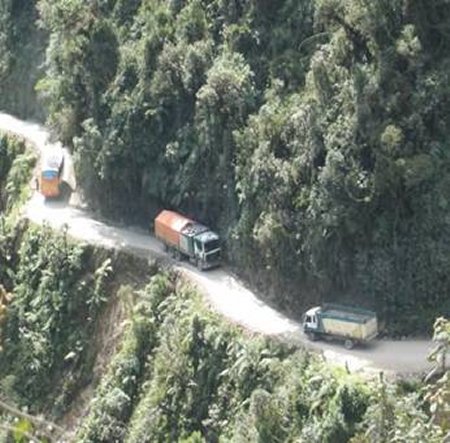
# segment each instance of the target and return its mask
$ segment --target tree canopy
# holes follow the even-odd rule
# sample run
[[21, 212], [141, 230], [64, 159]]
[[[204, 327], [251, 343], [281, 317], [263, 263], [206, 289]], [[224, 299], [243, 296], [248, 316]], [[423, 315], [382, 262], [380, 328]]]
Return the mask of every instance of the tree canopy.
[[[392, 334], [430, 331], [436, 315], [449, 313], [449, 194], [448, 102], [450, 14], [445, 0], [385, 0], [374, 2], [367, 0], [285, 0], [277, 2], [258, 0], [121, 1], [36, 0], [40, 28], [47, 34], [45, 71], [36, 87], [45, 103], [49, 121], [59, 137], [73, 149], [80, 182], [89, 203], [109, 217], [126, 217], [147, 225], [161, 207], [175, 209], [212, 226], [223, 236], [227, 260], [253, 284], [260, 286], [277, 305], [297, 314], [317, 300], [345, 301], [377, 309]], [[19, 15], [8, 2], [0, 24], [5, 30], [0, 45], [11, 47], [11, 32]], [[0, 76], [11, 63], [14, 47], [1, 58]]]

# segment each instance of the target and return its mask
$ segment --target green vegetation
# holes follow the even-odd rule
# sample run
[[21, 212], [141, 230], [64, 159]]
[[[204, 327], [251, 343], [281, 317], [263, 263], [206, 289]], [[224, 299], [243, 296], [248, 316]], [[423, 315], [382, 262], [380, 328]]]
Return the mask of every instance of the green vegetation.
[[[448, 413], [445, 401], [449, 394], [448, 373], [425, 389], [427, 403], [407, 386], [395, 386], [382, 380], [368, 383], [344, 371], [327, 367], [319, 359], [268, 340], [244, 336], [239, 330], [226, 324], [216, 316], [207, 312], [198, 296], [175, 275], [161, 273], [154, 276], [147, 287], [134, 295], [130, 288], [123, 288], [120, 297], [129, 308], [127, 325], [119, 346], [105, 372], [100, 373], [100, 382], [88, 404], [88, 415], [79, 420], [75, 442], [108, 442], [113, 441], [136, 442], [172, 441], [187, 442], [277, 442], [301, 441], [322, 442], [392, 442], [428, 441], [437, 443], [448, 430]], [[17, 331], [10, 327], [6, 329], [4, 358], [8, 354], [0, 370], [2, 396], [7, 394], [19, 404], [26, 405], [35, 413], [45, 411], [49, 417], [56, 418], [68, 410], [77, 400], [76, 391], [87, 382], [88, 373], [81, 374], [89, 354], [85, 347], [92, 348], [89, 332], [95, 330], [95, 321], [85, 322], [72, 311], [67, 325], [54, 321], [66, 311], [66, 306], [78, 306], [82, 312], [90, 308], [89, 300], [76, 292], [79, 299], [75, 304], [68, 297], [61, 306], [54, 306], [49, 292], [46, 310], [38, 299], [39, 312], [31, 330], [16, 340]], [[8, 324], [25, 323], [32, 313], [26, 311], [30, 303], [14, 291], [14, 300], [8, 310]], [[448, 330], [448, 322], [442, 322], [439, 330], [441, 334]], [[4, 367], [14, 368], [14, 375], [5, 375]], [[57, 334], [50, 333], [58, 324], [61, 331]], [[27, 341], [32, 331], [35, 340]], [[71, 249], [71, 256], [81, 249]]]
[[[43, 412], [54, 419], [60, 419], [68, 410], [81, 391], [92, 382], [96, 372], [95, 365], [102, 346], [106, 346], [102, 322], [110, 307], [118, 304], [116, 293], [119, 280], [126, 280], [128, 266], [134, 267], [133, 259], [124, 254], [103, 252], [94, 248], [73, 243], [64, 232], [55, 234], [47, 227], [30, 227], [25, 223], [20, 223], [0, 240], [1, 249], [9, 259], [0, 276], [0, 283], [11, 293], [6, 306], [6, 314], [2, 320], [0, 341], [2, 348], [0, 363], [0, 397], [22, 408], [27, 407], [32, 414]], [[117, 321], [119, 327], [122, 317], [108, 317], [108, 321]], [[137, 270], [145, 279], [146, 271], [138, 265]], [[116, 271], [113, 278], [111, 272], [113, 265]]]
[[20, 138], [5, 134], [0, 134], [0, 285], [4, 284], [6, 288], [10, 288], [12, 284], [12, 273], [11, 269], [15, 260], [16, 238], [14, 234], [14, 227], [17, 222], [17, 216], [19, 209], [29, 195], [29, 189], [28, 184], [31, 178], [31, 172], [36, 160], [34, 154], [27, 150], [26, 145]]
[[[120, 282], [127, 282], [129, 267], [145, 278], [151, 270], [138, 264], [124, 253], [101, 251], [90, 246], [77, 244], [68, 238], [65, 232], [53, 233], [50, 228], [29, 226], [28, 222], [19, 216], [19, 209], [29, 195], [31, 171], [35, 161], [34, 154], [30, 154], [22, 140], [11, 135], [1, 135], [0, 140], [0, 338], [0, 413], [7, 412], [2, 418], [0, 429], [14, 428], [15, 441], [20, 442], [28, 434], [43, 437], [54, 437], [61, 430], [52, 425], [51, 430], [38, 419], [23, 413], [24, 407], [32, 414], [43, 412], [55, 419], [61, 418], [72, 404], [80, 391], [91, 383], [96, 372], [94, 367], [99, 353], [98, 347], [108, 346], [101, 337], [104, 333], [102, 322], [103, 316], [108, 315], [108, 320], [121, 322], [121, 313], [112, 318], [108, 311], [118, 304], [116, 292]], [[0, 436], [0, 441], [9, 441], [6, 437]], [[12, 421], [14, 417], [20, 417], [19, 422]], [[111, 275], [112, 266], [116, 274]]]
[[[134, 397], [123, 395], [132, 371], [109, 371], [115, 375], [116, 390], [100, 390], [102, 401], [94, 404], [85, 432], [80, 435], [80, 441], [107, 441], [111, 435], [103, 432], [118, 429], [111, 425], [123, 398], [128, 399], [126, 415], [118, 415], [127, 421], [131, 409], [135, 406], [126, 434], [112, 434], [125, 441], [208, 441], [265, 442], [280, 441], [345, 442], [353, 436], [353, 441], [393, 441], [394, 435], [399, 442], [422, 441], [441, 441], [443, 433], [448, 432], [448, 412], [437, 397], [432, 401], [442, 414], [439, 421], [426, 415], [427, 407], [419, 396], [383, 382], [367, 384], [340, 371], [330, 369], [311, 357], [290, 351], [269, 341], [242, 338], [241, 334], [202, 311], [195, 296], [183, 286], [168, 296], [167, 291], [174, 284], [165, 277], [157, 276], [142, 295], [136, 309], [140, 320], [159, 328], [150, 335], [151, 348], [146, 367], [147, 381], [141, 385], [140, 396]], [[435, 386], [429, 388], [430, 392], [438, 391], [441, 398], [449, 392], [447, 375]], [[119, 429], [124, 430], [122, 420]], [[146, 315], [140, 316], [144, 308]]]
[[[14, 261], [14, 257], [15, 241], [12, 228], [16, 221], [17, 209], [23, 202], [28, 193], [26, 185], [31, 175], [31, 169], [35, 159], [30, 156], [23, 141], [16, 137], [0, 133], [0, 335], [4, 334], [2, 328], [5, 321], [7, 305], [10, 300], [11, 296], [6, 288], [11, 288], [12, 284], [12, 265]], [[2, 344], [0, 340], [0, 353], [2, 349]], [[8, 217], [5, 216], [7, 211]]]
[[[291, 442], [304, 441], [321, 443], [420, 442], [440, 443], [450, 431], [448, 400], [450, 396], [449, 371], [440, 372], [450, 345], [450, 323], [441, 317], [435, 324], [436, 349], [431, 356], [436, 365], [428, 384], [393, 384], [380, 377], [379, 381], [367, 381], [342, 369], [326, 366], [320, 358], [269, 339], [249, 336], [208, 310], [197, 293], [178, 275], [123, 253], [102, 250], [72, 242], [64, 231], [56, 234], [46, 227], [29, 226], [26, 222], [12, 223], [5, 221], [0, 239], [1, 263], [0, 285], [10, 294], [1, 289], [2, 314], [0, 329], [1, 350], [0, 367], [0, 442], [26, 442], [33, 438], [42, 441], [57, 441], [69, 437], [78, 442], [253, 442]], [[0, 183], [17, 183], [5, 188], [19, 194], [29, 179], [29, 163], [22, 161], [24, 147], [17, 139], [6, 137], [1, 140], [4, 152]], [[63, 425], [65, 429], [36, 417], [39, 413]]]
[[295, 314], [318, 300], [349, 301], [378, 310], [391, 334], [430, 332], [435, 316], [450, 313], [448, 294], [450, 288], [448, 244], [449, 233], [449, 187], [448, 57], [450, 17], [445, 0], [401, 0], [372, 2], [365, 0], [285, 0], [276, 2], [259, 0], [122, 1], [37, 0], [41, 24], [49, 35], [45, 75], [37, 85], [47, 102], [50, 122], [63, 140], [74, 148], [79, 180], [89, 201], [106, 214], [117, 217], [127, 214], [146, 223], [162, 207], [176, 208], [218, 229], [224, 238], [229, 261], [254, 284], [263, 286], [278, 305]]
[[38, 15], [35, 2], [26, 0], [1, 0], [0, 5], [0, 110], [7, 110], [24, 118], [45, 120], [45, 111], [42, 104], [38, 99], [35, 89], [36, 83], [43, 74], [42, 66], [45, 59], [45, 51], [47, 43], [45, 32], [39, 28], [37, 23]]
[[[11, 292], [0, 327], [1, 358], [0, 363], [0, 397], [20, 408], [26, 407], [33, 415], [43, 412], [54, 420], [61, 419], [73, 405], [81, 391], [97, 380], [99, 370], [96, 366], [103, 347], [109, 348], [111, 337], [104, 337], [103, 321], [118, 322], [113, 330], [116, 335], [121, 329], [122, 315], [111, 316], [110, 312], [119, 302], [116, 291], [120, 281], [125, 279], [129, 271], [128, 266], [134, 267], [134, 260], [125, 254], [106, 253], [88, 246], [82, 246], [69, 240], [65, 233], [55, 234], [49, 228], [31, 227], [21, 224], [11, 235], [9, 245], [20, 250], [10, 249], [10, 266], [6, 269], [7, 277], [0, 281]], [[146, 270], [139, 265], [136, 270], [145, 278]], [[115, 270], [114, 278], [111, 273], [113, 265]]]
[[[182, 1], [144, 0], [38, 0], [29, 2], [6, 0], [0, 6], [0, 106], [23, 115], [43, 115], [34, 93], [34, 85], [47, 103], [49, 123], [74, 152], [78, 175], [88, 200], [110, 217], [125, 214], [147, 222], [162, 206], [179, 209], [217, 228], [224, 237], [228, 260], [254, 284], [264, 286], [278, 304], [294, 314], [319, 299], [350, 301], [376, 309], [392, 334], [429, 332], [435, 316], [450, 314], [449, 237], [449, 45], [450, 13], [447, 0], [281, 0], [194, 0]], [[449, 346], [449, 322], [441, 317], [435, 324], [436, 351], [431, 356], [437, 367], [425, 384], [410, 385], [363, 381], [345, 371], [327, 367], [317, 358], [269, 340], [247, 336], [206, 311], [197, 295], [176, 274], [160, 272], [130, 257], [74, 243], [64, 234], [18, 222], [16, 210], [25, 198], [33, 161], [20, 140], [1, 136], [0, 141], [0, 358], [0, 396], [19, 408], [63, 422], [69, 413], [79, 419], [71, 430], [80, 442], [296, 442], [443, 442], [450, 431], [450, 376], [443, 363]], [[3, 409], [0, 441], [23, 440], [31, 433], [42, 435], [33, 419], [13, 420], [14, 413]], [[77, 417], [74, 411], [87, 387], [96, 391], [84, 399], [87, 415]], [[105, 355], [100, 350], [108, 343], [105, 334], [114, 337]], [[108, 334], [107, 325], [117, 326], [117, 334]], [[45, 75], [39, 70], [45, 49]], [[124, 286], [128, 277], [137, 288]], [[144, 289], [148, 274], [155, 274]]]
[[[50, 403], [49, 394], [56, 410], [70, 398], [78, 387], [73, 373], [80, 369], [86, 371], [88, 376], [91, 369], [85, 362], [89, 348], [89, 340], [95, 330], [95, 322], [101, 305], [106, 299], [104, 292], [104, 281], [108, 276], [108, 261], [93, 274], [86, 274], [86, 262], [92, 261], [92, 251], [77, 245], [70, 244], [64, 234], [54, 236], [48, 228], [29, 228], [22, 237], [14, 274], [13, 298], [7, 309], [7, 322], [5, 328], [4, 350], [0, 364], [0, 372], [8, 382], [8, 386], [25, 402], [41, 406]], [[55, 398], [55, 391], [60, 394]], [[57, 378], [59, 383], [55, 385]]]
[[[197, 295], [173, 274], [157, 274], [138, 296], [120, 351], [116, 355], [96, 393], [88, 416], [84, 419], [76, 440], [82, 442], [106, 442], [115, 440], [129, 442], [292, 442], [296, 441], [325, 442], [402, 442], [421, 441], [440, 442], [448, 427], [448, 412], [438, 398], [432, 397], [440, 384], [428, 386], [429, 398], [443, 415], [437, 420], [428, 414], [429, 408], [421, 396], [406, 387], [392, 385], [382, 380], [368, 383], [344, 371], [327, 367], [316, 358], [264, 339], [244, 337], [241, 332], [206, 311]], [[448, 395], [449, 387], [446, 375], [439, 383], [445, 383], [438, 395]]]
[[12, 210], [20, 207], [26, 200], [29, 195], [29, 188], [26, 186], [30, 180], [31, 176], [31, 171], [35, 164], [36, 160], [35, 154], [29, 149], [27, 149], [25, 142], [21, 139], [17, 137], [0, 133], [0, 214], [4, 212], [11, 213]]

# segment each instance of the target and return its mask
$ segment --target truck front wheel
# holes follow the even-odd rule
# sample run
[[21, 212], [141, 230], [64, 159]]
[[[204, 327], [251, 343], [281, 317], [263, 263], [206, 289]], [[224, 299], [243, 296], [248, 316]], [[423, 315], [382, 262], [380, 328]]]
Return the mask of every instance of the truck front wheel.
[[353, 340], [349, 339], [346, 339], [344, 342], [344, 347], [349, 350], [353, 348], [355, 344]]
[[307, 336], [310, 341], [317, 341], [318, 339], [318, 337], [316, 333], [311, 331], [310, 331], [306, 333]]
[[179, 261], [181, 257], [179, 252], [176, 248], [172, 247], [171, 249], [170, 247], [170, 255], [175, 261]]

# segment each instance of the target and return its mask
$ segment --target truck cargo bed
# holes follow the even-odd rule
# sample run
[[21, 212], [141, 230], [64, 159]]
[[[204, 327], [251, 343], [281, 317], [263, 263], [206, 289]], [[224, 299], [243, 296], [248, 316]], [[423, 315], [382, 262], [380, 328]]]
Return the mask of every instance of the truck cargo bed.
[[345, 337], [349, 337], [363, 341], [370, 340], [377, 335], [378, 328], [376, 314], [368, 310], [332, 304], [323, 305], [320, 315], [326, 333]]
[[171, 246], [180, 247], [180, 236], [183, 230], [187, 225], [192, 223], [191, 220], [176, 213], [172, 211], [164, 210], [159, 214], [155, 220], [155, 236], [161, 240], [165, 243]]
[[364, 323], [373, 318], [377, 315], [372, 311], [367, 310], [359, 308], [349, 307], [344, 305], [330, 304], [324, 304], [320, 314], [324, 317], [331, 318], [357, 323]]

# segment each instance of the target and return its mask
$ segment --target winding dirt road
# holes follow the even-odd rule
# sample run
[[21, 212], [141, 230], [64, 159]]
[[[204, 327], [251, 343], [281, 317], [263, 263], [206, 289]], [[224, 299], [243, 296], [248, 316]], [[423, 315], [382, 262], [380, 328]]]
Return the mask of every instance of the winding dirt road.
[[[252, 292], [246, 288], [244, 284], [223, 269], [201, 272], [187, 263], [176, 265], [188, 278], [198, 286], [211, 307], [233, 322], [255, 333], [281, 337], [301, 346], [319, 351], [331, 364], [345, 365], [350, 371], [383, 371], [393, 375], [404, 375], [428, 372], [432, 366], [427, 361], [427, 356], [432, 348], [432, 341], [422, 340], [400, 341], [378, 340], [365, 347], [346, 351], [340, 343], [309, 342], [302, 333], [300, 323], [292, 321], [267, 305]], [[65, 226], [71, 236], [84, 241], [112, 248], [124, 248], [148, 257], [165, 257], [160, 244], [146, 232], [135, 228], [126, 228], [116, 227], [95, 219], [88, 211], [58, 202], [46, 202], [40, 194], [35, 193], [24, 209], [25, 215], [34, 222], [41, 224], [46, 223], [56, 230]], [[7, 114], [0, 113], [0, 130], [11, 132], [22, 136], [35, 145], [41, 152], [49, 141], [48, 131], [39, 124], [21, 121]]]

